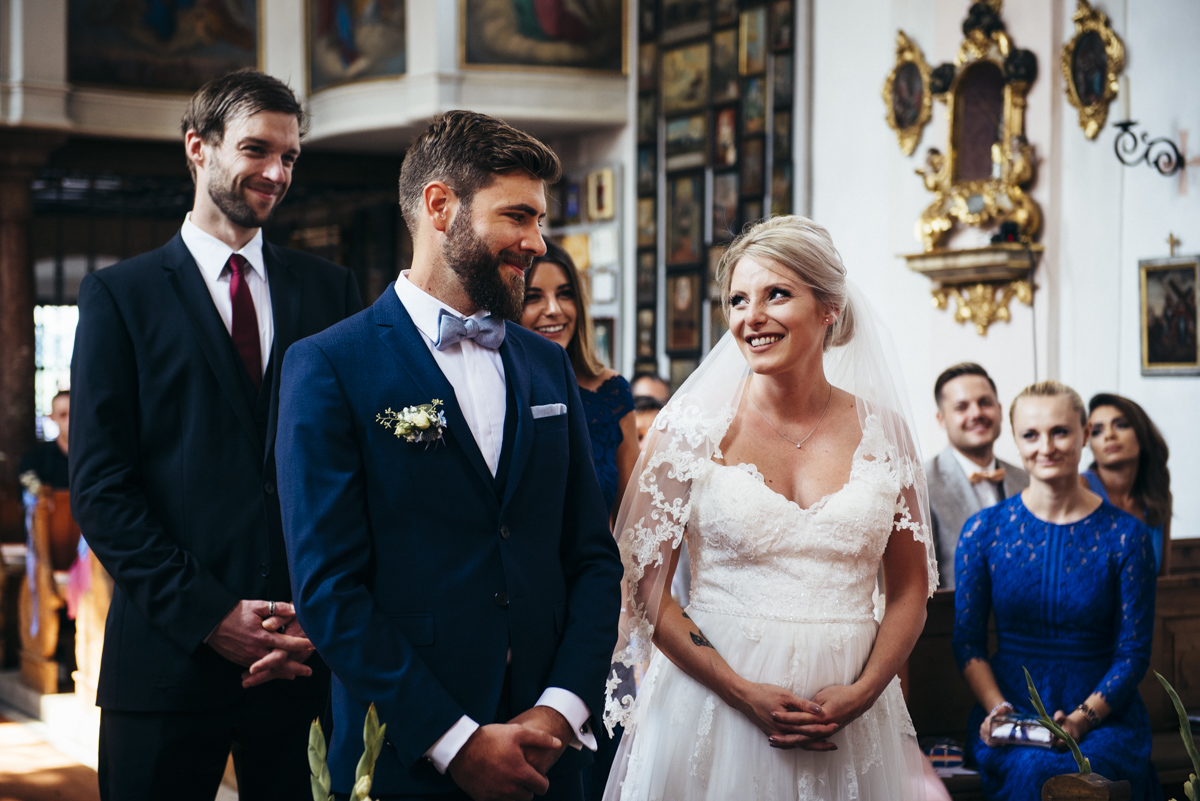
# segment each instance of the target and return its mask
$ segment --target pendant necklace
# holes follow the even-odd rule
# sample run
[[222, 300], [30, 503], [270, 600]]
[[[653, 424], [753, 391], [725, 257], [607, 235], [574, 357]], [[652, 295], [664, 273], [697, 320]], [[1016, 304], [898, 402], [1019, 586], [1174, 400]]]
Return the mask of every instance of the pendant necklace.
[[830, 383], [827, 401], [820, 417], [808, 435], [798, 442], [791, 439], [780, 432], [759, 408], [754, 400], [752, 395], [748, 395], [751, 404], [768, 425], [782, 438], [794, 445], [798, 449], [814, 434], [827, 411], [831, 400], [832, 392], [832, 384]]

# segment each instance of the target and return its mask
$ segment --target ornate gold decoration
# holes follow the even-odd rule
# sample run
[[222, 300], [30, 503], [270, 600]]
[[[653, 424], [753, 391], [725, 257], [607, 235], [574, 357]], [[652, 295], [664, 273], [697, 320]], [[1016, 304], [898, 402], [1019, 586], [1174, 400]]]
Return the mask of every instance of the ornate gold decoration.
[[1005, 242], [979, 248], [958, 250], [939, 250], [905, 256], [911, 269], [928, 277], [934, 284], [932, 291], [934, 308], [946, 308], [952, 298], [955, 302], [954, 318], [958, 323], [974, 322], [978, 335], [985, 336], [991, 323], [1011, 320], [1009, 306], [1013, 297], [1027, 305], [1032, 305], [1034, 286], [1030, 280], [1038, 259], [1044, 250], [1043, 245]]
[[[1110, 21], [1104, 13], [1093, 9], [1088, 0], [1079, 0], [1073, 19], [1075, 23], [1075, 36], [1062, 48], [1061, 67], [1065, 80], [1068, 100], [1078, 111], [1080, 125], [1088, 139], [1094, 139], [1105, 123], [1110, 105], [1119, 93], [1119, 78], [1124, 66], [1124, 45], [1112, 29]], [[1076, 69], [1076, 55], [1086, 58], [1097, 55], [1096, 45], [1101, 43], [1105, 57], [1104, 64], [1082, 64]], [[1078, 85], [1081, 78], [1085, 81], [1083, 86]]]
[[[1033, 177], [1034, 152], [1024, 133], [1024, 116], [1029, 85], [1037, 76], [1036, 60], [1031, 52], [1015, 48], [999, 18], [1000, 0], [974, 4], [964, 26], [965, 35], [954, 63], [940, 66], [931, 73], [934, 95], [948, 106], [949, 129], [948, 156], [933, 147], [928, 152], [925, 168], [916, 170], [935, 197], [921, 215], [916, 226], [917, 236], [928, 252], [940, 247], [956, 222], [977, 227], [991, 227], [1005, 221], [1015, 222], [1023, 241], [1035, 239], [1041, 224], [1041, 208], [1022, 189]], [[970, 118], [966, 100], [969, 83], [986, 79], [1003, 82], [998, 135], [991, 147], [991, 175], [985, 178], [977, 175], [963, 177], [964, 142], [970, 134], [979, 137], [978, 119]], [[980, 142], [972, 142], [976, 150]]]
[[[897, 34], [896, 54], [897, 62], [886, 78], [882, 93], [886, 108], [885, 118], [889, 126], [895, 131], [903, 154], [911, 155], [921, 138], [924, 128], [931, 118], [932, 96], [930, 85], [930, 68], [924, 58], [922, 50], [900, 29]], [[913, 68], [919, 78], [920, 98], [913, 98], [911, 79]], [[904, 114], [902, 119], [898, 119], [897, 106], [899, 102]], [[897, 83], [897, 78], [903, 72], [908, 78]], [[906, 118], [915, 113], [911, 121]]]

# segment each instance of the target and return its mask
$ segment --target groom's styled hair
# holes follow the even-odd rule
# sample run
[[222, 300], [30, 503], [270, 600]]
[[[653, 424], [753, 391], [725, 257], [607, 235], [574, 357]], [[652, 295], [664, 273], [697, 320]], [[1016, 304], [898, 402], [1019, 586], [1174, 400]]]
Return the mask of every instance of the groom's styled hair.
[[406, 153], [399, 177], [399, 204], [410, 231], [415, 234], [421, 214], [423, 189], [430, 181], [443, 181], [459, 198], [465, 209], [469, 209], [474, 194], [492, 183], [495, 176], [520, 171], [549, 183], [555, 183], [561, 176], [561, 165], [555, 153], [542, 142], [496, 118], [470, 111], [456, 110], [436, 116], [428, 128], [415, 140]]

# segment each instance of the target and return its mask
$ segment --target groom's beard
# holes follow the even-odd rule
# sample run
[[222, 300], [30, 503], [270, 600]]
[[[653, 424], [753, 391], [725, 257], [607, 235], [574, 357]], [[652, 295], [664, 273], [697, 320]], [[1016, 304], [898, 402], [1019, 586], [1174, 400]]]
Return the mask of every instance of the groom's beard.
[[524, 277], [511, 274], [509, 270], [502, 266], [505, 262], [522, 265], [527, 271], [532, 263], [533, 255], [506, 249], [494, 255], [485, 242], [476, 235], [471, 224], [470, 209], [461, 209], [449, 228], [443, 254], [448, 265], [459, 277], [463, 287], [472, 303], [479, 308], [489, 311], [495, 316], [519, 323], [523, 309], [525, 288]]

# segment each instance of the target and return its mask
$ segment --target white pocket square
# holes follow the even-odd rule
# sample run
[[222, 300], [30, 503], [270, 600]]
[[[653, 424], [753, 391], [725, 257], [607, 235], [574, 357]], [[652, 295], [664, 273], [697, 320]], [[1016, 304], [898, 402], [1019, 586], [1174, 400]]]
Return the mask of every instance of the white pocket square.
[[532, 417], [536, 419], [567, 414], [567, 406], [562, 403], [552, 403], [554, 404], [537, 405], [531, 406]]

